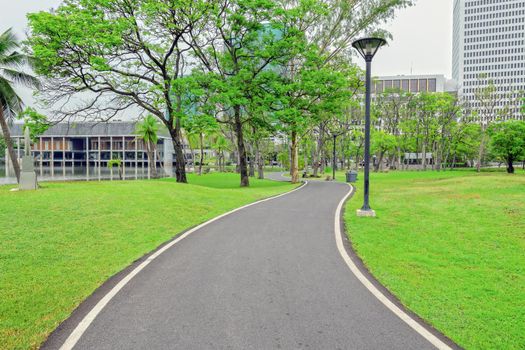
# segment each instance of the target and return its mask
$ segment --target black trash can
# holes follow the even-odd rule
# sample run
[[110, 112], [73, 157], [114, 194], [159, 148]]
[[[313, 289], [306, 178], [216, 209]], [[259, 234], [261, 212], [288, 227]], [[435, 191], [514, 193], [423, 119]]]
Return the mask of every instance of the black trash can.
[[356, 182], [357, 180], [357, 175], [358, 175], [357, 171], [350, 171], [346, 173], [346, 182]]

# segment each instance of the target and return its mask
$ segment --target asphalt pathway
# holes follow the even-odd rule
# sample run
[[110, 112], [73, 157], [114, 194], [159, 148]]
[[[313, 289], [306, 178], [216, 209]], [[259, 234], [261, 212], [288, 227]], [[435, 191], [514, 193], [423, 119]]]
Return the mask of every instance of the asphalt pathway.
[[[390, 311], [367, 290], [350, 271], [337, 250], [334, 233], [334, 215], [339, 202], [349, 192], [349, 187], [341, 183], [311, 182], [306, 186], [290, 194], [252, 206], [225, 217], [195, 232], [166, 251], [148, 265], [115, 295], [92, 322], [75, 345], [75, 349], [339, 349], [434, 349], [431, 344]], [[67, 338], [67, 334], [57, 334], [56, 338]]]

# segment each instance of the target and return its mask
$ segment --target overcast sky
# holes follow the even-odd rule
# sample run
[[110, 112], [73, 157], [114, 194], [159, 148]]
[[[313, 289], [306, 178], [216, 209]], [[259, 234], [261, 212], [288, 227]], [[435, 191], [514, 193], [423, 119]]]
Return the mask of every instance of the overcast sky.
[[[381, 49], [374, 60], [373, 67], [373, 75], [424, 74], [442, 74], [451, 77], [452, 23], [452, 12], [453, 0], [416, 0], [415, 6], [399, 11], [395, 19], [386, 28], [394, 35], [388, 47]], [[0, 0], [0, 32], [12, 26], [21, 38], [25, 38], [25, 33], [27, 24], [26, 13], [47, 10], [58, 5], [61, 0]], [[25, 100], [30, 99], [24, 93]]]

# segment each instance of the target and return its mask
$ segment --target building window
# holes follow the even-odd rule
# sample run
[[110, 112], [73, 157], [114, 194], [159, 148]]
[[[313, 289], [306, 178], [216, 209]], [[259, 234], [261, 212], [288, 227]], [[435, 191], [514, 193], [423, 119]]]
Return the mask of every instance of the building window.
[[393, 88], [398, 90], [401, 88], [400, 84], [401, 86], [401, 81], [399, 80], [395, 80], [393, 83]]
[[429, 79], [428, 84], [428, 91], [432, 92], [436, 92], [437, 88], [436, 90], [436, 79]]
[[410, 80], [410, 92], [417, 93], [419, 91], [418, 88], [418, 81], [417, 79], [414, 79]]
[[420, 79], [419, 82], [419, 91], [422, 92], [426, 92], [427, 90], [427, 79]]

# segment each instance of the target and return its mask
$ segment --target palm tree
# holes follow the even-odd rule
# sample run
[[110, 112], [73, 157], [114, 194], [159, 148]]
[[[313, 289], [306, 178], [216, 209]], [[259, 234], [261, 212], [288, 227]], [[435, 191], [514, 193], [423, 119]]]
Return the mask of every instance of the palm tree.
[[14, 116], [23, 111], [23, 102], [14, 89], [14, 84], [19, 84], [34, 88], [39, 88], [39, 81], [33, 76], [20, 70], [25, 66], [30, 66], [32, 62], [30, 57], [17, 51], [20, 47], [20, 44], [10, 28], [0, 35], [0, 126], [2, 130], [5, 143], [18, 181], [20, 178], [20, 168], [17, 156], [16, 156], [7, 121], [11, 121]]
[[158, 141], [158, 137], [157, 133], [159, 128], [157, 120], [154, 116], [148, 115], [144, 120], [136, 125], [136, 132], [139, 138], [143, 140], [146, 147], [148, 158], [149, 168], [150, 166], [151, 177], [156, 178], [158, 177], [157, 172], [156, 163], [154, 160], [154, 155], [156, 151], [156, 146]]

